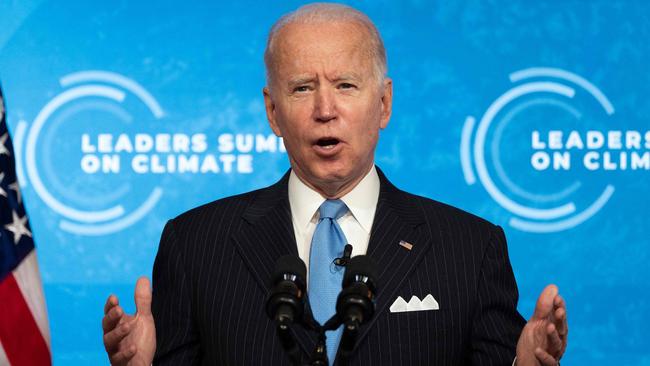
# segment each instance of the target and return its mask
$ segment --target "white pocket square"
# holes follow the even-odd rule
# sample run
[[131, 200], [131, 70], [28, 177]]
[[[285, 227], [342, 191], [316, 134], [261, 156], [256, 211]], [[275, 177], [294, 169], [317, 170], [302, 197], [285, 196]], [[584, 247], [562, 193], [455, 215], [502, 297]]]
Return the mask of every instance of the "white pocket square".
[[421, 301], [416, 295], [412, 296], [408, 303], [400, 296], [396, 299], [390, 307], [390, 312], [393, 313], [405, 312], [418, 311], [424, 311], [439, 310], [439, 303], [435, 300], [431, 294], [429, 294]]

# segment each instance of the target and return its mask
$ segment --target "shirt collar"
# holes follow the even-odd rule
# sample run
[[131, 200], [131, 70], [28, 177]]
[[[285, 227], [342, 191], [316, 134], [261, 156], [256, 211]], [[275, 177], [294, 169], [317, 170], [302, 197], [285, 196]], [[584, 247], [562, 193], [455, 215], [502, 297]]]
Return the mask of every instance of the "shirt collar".
[[[366, 232], [370, 233], [375, 213], [378, 200], [380, 184], [378, 175], [374, 164], [367, 174], [357, 185], [353, 190], [344, 195], [341, 199], [347, 206], [352, 214]], [[289, 203], [294, 221], [301, 229], [306, 227], [315, 215], [319, 207], [326, 200], [320, 194], [309, 187], [300, 180], [293, 170], [290, 174], [288, 186]]]

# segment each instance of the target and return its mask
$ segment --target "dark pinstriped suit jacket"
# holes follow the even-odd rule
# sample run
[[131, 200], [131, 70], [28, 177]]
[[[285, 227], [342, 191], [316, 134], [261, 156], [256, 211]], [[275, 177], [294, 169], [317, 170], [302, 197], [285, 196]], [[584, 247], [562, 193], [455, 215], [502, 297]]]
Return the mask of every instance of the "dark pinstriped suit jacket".
[[[351, 365], [511, 365], [519, 335], [525, 322], [516, 309], [518, 293], [502, 230], [482, 219], [441, 203], [406, 193], [394, 187], [379, 170], [380, 194], [367, 253], [379, 263], [376, 314], [362, 329]], [[168, 222], [164, 230], [153, 270], [153, 313], [156, 325], [157, 345], [155, 364], [176, 365], [194, 364], [215, 365], [289, 365], [277, 338], [274, 326], [263, 311], [268, 284], [276, 259], [286, 254], [298, 255], [288, 199], [286, 174], [278, 183], [267, 188], [219, 200], [191, 210]], [[436, 311], [391, 313], [388, 308], [399, 295], [407, 301], [414, 295], [422, 299], [431, 293], [441, 307]], [[295, 332], [306, 359], [316, 344], [316, 335], [298, 326]], [[410, 251], [398, 245], [401, 239], [413, 244]]]

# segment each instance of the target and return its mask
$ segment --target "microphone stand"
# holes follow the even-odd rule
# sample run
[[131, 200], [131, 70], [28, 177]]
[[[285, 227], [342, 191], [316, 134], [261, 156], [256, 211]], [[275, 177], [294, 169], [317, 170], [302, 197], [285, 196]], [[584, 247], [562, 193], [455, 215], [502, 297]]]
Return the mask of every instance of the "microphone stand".
[[276, 329], [282, 348], [288, 356], [293, 366], [329, 366], [326, 348], [326, 338], [325, 331], [338, 328], [338, 324], [331, 328], [326, 327], [333, 321], [340, 323], [340, 321], [336, 321], [334, 315], [326, 324], [326, 326], [322, 326], [306, 316], [302, 323], [307, 329], [318, 332], [318, 341], [307, 364], [301, 364], [301, 353], [292, 330], [293, 324], [295, 324], [292, 319], [282, 317], [276, 318]]
[[347, 366], [349, 363], [349, 357], [350, 357], [355, 345], [359, 331], [360, 323], [356, 321], [349, 321], [343, 325], [343, 334], [341, 339], [341, 343], [339, 349], [339, 354], [340, 366]]
[[351, 355], [355, 345], [361, 324], [361, 317], [356, 316], [352, 316], [344, 323], [338, 314], [328, 320], [322, 328], [323, 343], [324, 343], [325, 331], [335, 330], [342, 326], [343, 326], [343, 331], [338, 350], [337, 366], [345, 366], [349, 365], [349, 358]]
[[326, 347], [326, 342], [325, 327], [317, 326], [318, 336], [318, 341], [316, 346], [311, 356], [309, 361], [311, 366], [328, 366], [329, 364]]
[[[307, 365], [301, 363], [300, 351], [292, 331], [292, 324], [285, 321], [278, 321], [276, 329], [282, 348], [288, 356], [292, 365], [297, 366], [329, 366], [326, 348], [326, 338], [325, 331], [336, 330], [342, 323], [338, 316], [333, 316], [325, 325], [316, 329], [319, 332], [317, 345], [314, 349]], [[360, 323], [354, 319], [343, 325], [343, 332], [339, 348], [338, 366], [345, 366], [349, 365], [349, 358], [354, 348], [359, 331]]]
[[290, 360], [292, 365], [296, 366], [300, 366], [300, 352], [298, 347], [294, 336], [291, 329], [291, 323], [288, 319], [284, 318], [277, 321], [277, 325], [276, 329], [281, 345], [285, 352], [288, 356]]

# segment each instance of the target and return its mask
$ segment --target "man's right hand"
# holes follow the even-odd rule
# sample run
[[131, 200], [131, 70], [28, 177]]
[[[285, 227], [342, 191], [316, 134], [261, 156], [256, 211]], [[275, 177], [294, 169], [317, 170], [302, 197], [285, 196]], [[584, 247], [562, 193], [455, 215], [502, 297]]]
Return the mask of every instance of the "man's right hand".
[[103, 335], [103, 342], [111, 364], [116, 365], [143, 366], [150, 366], [153, 360], [156, 347], [155, 327], [151, 309], [152, 294], [149, 281], [146, 277], [140, 277], [136, 283], [135, 296], [136, 311], [135, 315], [125, 314], [116, 295], [110, 295], [104, 307], [104, 316], [102, 320]]

